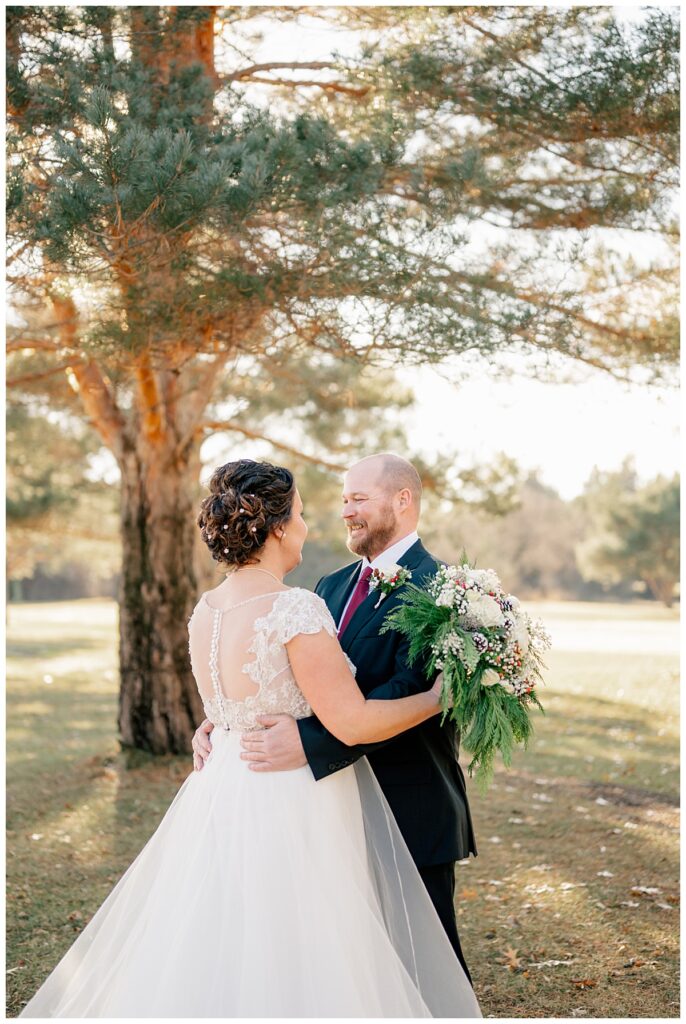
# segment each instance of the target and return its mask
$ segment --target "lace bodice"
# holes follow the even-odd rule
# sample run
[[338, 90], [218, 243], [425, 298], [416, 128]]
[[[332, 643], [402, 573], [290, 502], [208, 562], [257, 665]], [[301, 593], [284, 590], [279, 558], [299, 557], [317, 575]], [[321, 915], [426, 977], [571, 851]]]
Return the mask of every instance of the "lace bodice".
[[[306, 589], [292, 588], [272, 595], [262, 595], [225, 609], [213, 607], [203, 594], [189, 621], [189, 648], [194, 673], [207, 718], [217, 726], [243, 731], [249, 731], [264, 728], [256, 720], [256, 715], [286, 713], [298, 719], [312, 715], [312, 709], [297, 685], [291, 669], [285, 645], [298, 634], [315, 634], [324, 629], [333, 637], [337, 632], [330, 612], [321, 598]], [[225, 677], [220, 649], [223, 625], [239, 613], [247, 617], [239, 623], [240, 641], [233, 645], [234, 650], [245, 650], [248, 656], [240, 669], [258, 689], [238, 700], [228, 696], [231, 681]], [[212, 697], [203, 684], [208, 667]], [[207, 629], [209, 625], [209, 650], [205, 641]], [[236, 672], [238, 662], [230, 671]]]

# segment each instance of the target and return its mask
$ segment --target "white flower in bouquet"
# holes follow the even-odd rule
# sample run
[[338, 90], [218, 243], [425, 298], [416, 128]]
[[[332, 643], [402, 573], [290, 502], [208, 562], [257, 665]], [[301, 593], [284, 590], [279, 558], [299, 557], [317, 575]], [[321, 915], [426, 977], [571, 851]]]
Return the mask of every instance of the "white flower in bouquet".
[[497, 671], [491, 668], [486, 669], [481, 678], [481, 684], [485, 686], [492, 686], [501, 682], [501, 678]]
[[480, 626], [485, 627], [503, 626], [505, 621], [504, 615], [500, 606], [496, 600], [487, 595], [477, 595], [477, 600], [473, 600], [470, 595], [475, 592], [471, 591], [466, 594], [470, 603], [469, 614]]
[[440, 607], [452, 607], [455, 601], [456, 595], [456, 590], [450, 583], [442, 587], [436, 598], [436, 604]]
[[497, 594], [501, 591], [501, 583], [497, 574], [493, 570], [487, 569], [485, 570], [472, 570], [471, 575], [477, 584], [488, 594], [492, 593]]

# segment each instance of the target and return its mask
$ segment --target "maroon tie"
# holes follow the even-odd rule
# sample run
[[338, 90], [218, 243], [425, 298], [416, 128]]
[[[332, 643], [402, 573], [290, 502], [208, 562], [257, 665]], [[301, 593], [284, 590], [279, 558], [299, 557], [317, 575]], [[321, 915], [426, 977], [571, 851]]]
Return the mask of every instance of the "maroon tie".
[[368, 566], [363, 570], [354, 590], [344, 616], [339, 626], [338, 635], [340, 637], [347, 627], [355, 611], [368, 595], [369, 591], [368, 581], [372, 574], [372, 568]]

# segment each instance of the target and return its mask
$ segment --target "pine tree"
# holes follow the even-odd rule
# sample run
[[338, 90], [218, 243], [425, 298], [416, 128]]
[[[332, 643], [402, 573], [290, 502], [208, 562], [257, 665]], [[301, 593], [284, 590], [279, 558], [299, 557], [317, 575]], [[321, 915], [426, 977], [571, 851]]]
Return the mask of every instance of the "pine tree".
[[585, 578], [609, 585], [643, 583], [655, 599], [671, 608], [680, 573], [680, 479], [677, 473], [671, 478], [658, 477], [643, 486], [639, 485], [631, 463], [626, 463], [619, 472], [611, 473], [594, 473], [581, 500], [588, 519], [587, 535], [578, 548], [577, 557]]
[[102, 578], [116, 573], [121, 556], [118, 540], [117, 491], [115, 486], [93, 477], [91, 459], [101, 448], [97, 434], [83, 423], [47, 408], [32, 410], [30, 405], [13, 402], [8, 406], [6, 427], [7, 443], [6, 479], [7, 573], [11, 593], [21, 592], [20, 581], [31, 576], [37, 566], [59, 572], [66, 564], [90, 566], [92, 573]]
[[[524, 348], [549, 356], [557, 352], [619, 374], [638, 364], [659, 375], [675, 360], [674, 321], [667, 295], [673, 271], [667, 258], [648, 268], [600, 250], [584, 264], [569, 241], [593, 227], [672, 233], [678, 98], [678, 31], [673, 13], [653, 11], [632, 39], [618, 29], [607, 9], [497, 8], [323, 9], [277, 8], [45, 6], [7, 8], [10, 279], [18, 302], [42, 311], [41, 329], [26, 322], [10, 330], [11, 383], [26, 394], [50, 389], [57, 402], [88, 417], [121, 469], [122, 590], [120, 602], [121, 728], [122, 741], [158, 752], [185, 751], [201, 711], [188, 663], [185, 623], [196, 599], [194, 506], [201, 440], [220, 429], [269, 439], [292, 457], [292, 444], [264, 431], [261, 409], [283, 414], [304, 439], [299, 456], [334, 465], [335, 454], [347, 452], [335, 433], [313, 444], [308, 426], [328, 408], [331, 423], [345, 421], [351, 383], [360, 367], [432, 362], [475, 351], [488, 358]], [[361, 32], [358, 58], [260, 64], [240, 57], [254, 19], [291, 20], [309, 16]], [[470, 227], [484, 224], [503, 234], [481, 254], [460, 259]], [[248, 98], [256, 82], [275, 91], [275, 111]], [[665, 313], [640, 299], [648, 287], [664, 291]], [[557, 275], [548, 258], [564, 249], [572, 264]], [[303, 408], [287, 408], [282, 395], [305, 391]]]

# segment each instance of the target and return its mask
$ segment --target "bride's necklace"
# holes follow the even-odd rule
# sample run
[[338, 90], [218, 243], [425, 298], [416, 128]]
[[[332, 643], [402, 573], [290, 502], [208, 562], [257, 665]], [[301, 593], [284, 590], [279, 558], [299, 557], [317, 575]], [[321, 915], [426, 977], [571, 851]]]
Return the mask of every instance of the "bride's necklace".
[[251, 571], [256, 571], [270, 576], [278, 582], [278, 583], [283, 584], [283, 580], [270, 571], [253, 566], [249, 566], [242, 569], [240, 568], [230, 570], [225, 574], [227, 578], [240, 572]]

